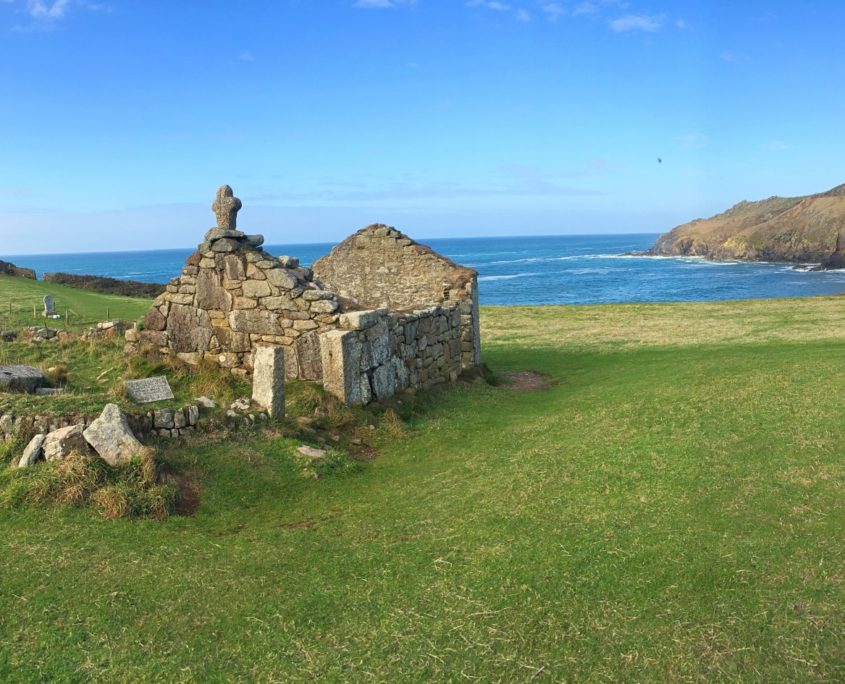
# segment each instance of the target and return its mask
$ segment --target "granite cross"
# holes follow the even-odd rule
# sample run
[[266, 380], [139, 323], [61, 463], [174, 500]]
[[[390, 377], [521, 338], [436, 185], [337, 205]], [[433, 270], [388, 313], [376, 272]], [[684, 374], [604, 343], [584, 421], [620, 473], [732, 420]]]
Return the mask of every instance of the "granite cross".
[[212, 204], [212, 209], [216, 216], [218, 228], [224, 230], [236, 230], [236, 224], [237, 212], [241, 209], [242, 205], [241, 200], [233, 196], [233, 192], [230, 186], [224, 185], [218, 189], [215, 200]]

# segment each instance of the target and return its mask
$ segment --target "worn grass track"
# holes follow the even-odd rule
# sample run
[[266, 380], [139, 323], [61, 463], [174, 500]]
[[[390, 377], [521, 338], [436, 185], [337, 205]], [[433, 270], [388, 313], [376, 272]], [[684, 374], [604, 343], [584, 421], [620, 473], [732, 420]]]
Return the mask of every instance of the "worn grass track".
[[166, 455], [175, 467], [195, 473], [201, 483], [201, 506], [194, 517], [155, 522], [103, 522], [89, 512], [63, 509], [0, 511], [0, 680], [195, 681], [841, 681], [845, 674], [845, 318], [839, 297], [747, 303], [484, 309], [485, 359], [496, 370], [540, 370], [556, 382], [547, 392], [528, 393], [487, 386], [462, 387], [441, 395], [403, 437], [381, 438], [381, 455], [354, 475], [305, 481], [289, 457], [294, 443], [277, 438], [195, 445]]

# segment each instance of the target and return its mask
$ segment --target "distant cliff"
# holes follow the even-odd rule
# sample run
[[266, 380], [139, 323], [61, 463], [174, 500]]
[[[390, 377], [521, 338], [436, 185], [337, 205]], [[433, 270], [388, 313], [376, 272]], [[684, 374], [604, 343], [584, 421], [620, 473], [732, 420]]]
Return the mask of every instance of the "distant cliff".
[[11, 263], [0, 260], [0, 274], [19, 277], [22, 277], [30, 279], [36, 279], [36, 275], [35, 271], [31, 269], [18, 267]]
[[660, 236], [647, 254], [699, 256], [720, 260], [734, 259], [745, 260], [821, 263], [825, 267], [845, 267], [845, 183], [827, 192], [795, 198], [772, 197], [756, 202], [742, 201], [723, 213], [707, 219], [698, 219], [679, 226]]

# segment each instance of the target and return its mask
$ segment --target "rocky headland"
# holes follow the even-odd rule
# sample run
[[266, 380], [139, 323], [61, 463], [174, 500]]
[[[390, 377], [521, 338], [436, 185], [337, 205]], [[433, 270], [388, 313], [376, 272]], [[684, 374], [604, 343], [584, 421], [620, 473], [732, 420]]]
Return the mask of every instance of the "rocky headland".
[[21, 277], [36, 280], [36, 272], [32, 269], [19, 267], [12, 263], [0, 260], [0, 274], [16, 277]]
[[787, 198], [774, 196], [760, 201], [742, 201], [721, 214], [683, 224], [660, 236], [651, 249], [646, 254], [656, 256], [699, 256], [717, 260], [769, 261], [820, 264], [822, 268], [845, 268], [845, 183], [826, 192], [806, 196]]

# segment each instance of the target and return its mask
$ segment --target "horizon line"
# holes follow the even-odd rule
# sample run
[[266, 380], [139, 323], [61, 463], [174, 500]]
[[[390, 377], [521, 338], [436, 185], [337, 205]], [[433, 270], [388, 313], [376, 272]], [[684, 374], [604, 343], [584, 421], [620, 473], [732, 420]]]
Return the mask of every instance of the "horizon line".
[[[460, 240], [518, 239], [545, 237], [584, 237], [609, 236], [661, 235], [661, 232], [638, 232], [578, 233], [548, 233], [524, 235], [457, 236], [446, 237], [412, 238], [415, 242], [420, 243], [431, 241]], [[90, 255], [119, 254], [154, 252], [178, 252], [195, 249], [188, 247], [170, 247], [159, 249], [128, 249], [124, 250], [43, 252], [39, 253], [32, 252], [26, 253], [6, 253], [0, 254], [0, 261], [6, 258], [21, 257], [69, 256]], [[338, 241], [268, 243], [261, 245], [261, 249], [277, 246], [312, 245], [338, 245], [345, 239]]]

